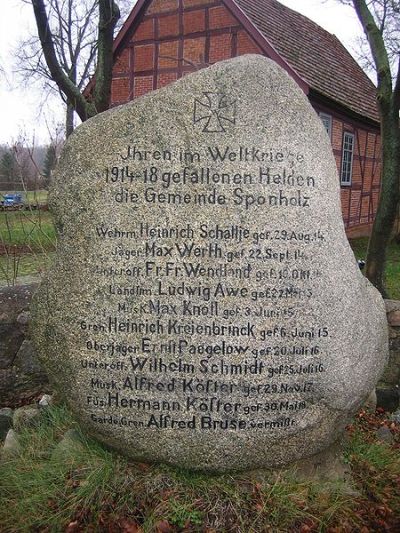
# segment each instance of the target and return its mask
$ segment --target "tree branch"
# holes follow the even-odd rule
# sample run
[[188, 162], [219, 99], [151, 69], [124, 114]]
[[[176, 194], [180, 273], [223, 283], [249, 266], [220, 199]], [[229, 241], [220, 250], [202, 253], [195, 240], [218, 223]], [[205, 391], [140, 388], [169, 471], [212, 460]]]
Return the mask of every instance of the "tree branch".
[[89, 75], [89, 71], [92, 64], [94, 60], [97, 49], [97, 47], [93, 45], [90, 51], [90, 52], [87, 63], [86, 63], [83, 71], [81, 75], [81, 79], [78, 85], [81, 90], [82, 88], [86, 82]]
[[383, 35], [385, 28], [386, 24], [386, 20], [388, 12], [388, 5], [386, 0], [383, 3], [382, 9], [383, 11], [380, 23], [380, 28], [379, 28], [382, 35]]
[[98, 45], [98, 61], [95, 76], [96, 82], [94, 92], [94, 104], [97, 114], [108, 109], [111, 95], [112, 70], [113, 64], [113, 45], [114, 29], [120, 17], [120, 12], [118, 7], [114, 0], [99, 0], [99, 22]]
[[397, 74], [394, 91], [393, 92], [393, 100], [398, 112], [399, 112], [400, 106], [400, 54], [399, 56], [397, 68]]
[[365, 0], [353, 0], [354, 8], [362, 25], [369, 42], [376, 68], [378, 80], [378, 101], [380, 105], [387, 106], [390, 102], [392, 91], [392, 82], [390, 64], [382, 34], [379, 29], [370, 10], [369, 9]]
[[50, 28], [44, 0], [31, 0], [34, 11], [39, 37], [44, 54], [45, 59], [53, 80], [55, 81], [67, 98], [74, 106], [78, 114], [83, 121], [87, 119], [90, 114], [90, 107], [88, 103], [77, 87], [70, 81], [68, 77], [63, 71], [58, 61], [54, 46], [54, 40]]

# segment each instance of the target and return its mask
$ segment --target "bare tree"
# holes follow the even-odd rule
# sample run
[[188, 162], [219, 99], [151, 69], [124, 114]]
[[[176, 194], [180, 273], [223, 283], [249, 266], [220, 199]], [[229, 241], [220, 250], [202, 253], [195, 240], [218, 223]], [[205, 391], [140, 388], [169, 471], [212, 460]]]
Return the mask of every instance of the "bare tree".
[[[71, 82], [81, 91], [86, 83], [96, 55], [97, 23], [96, 13], [97, 9], [97, 0], [84, 0], [78, 3], [73, 0], [50, 0], [48, 4], [48, 23], [52, 33], [55, 54], [61, 68]], [[45, 58], [38, 35], [33, 35], [20, 43], [16, 55], [16, 69], [26, 82], [31, 84], [33, 80], [42, 82], [46, 91], [58, 93], [61, 97], [66, 106], [66, 134], [70, 135], [74, 128], [74, 107], [65, 94], [53, 79]]]
[[23, 190], [21, 189], [33, 190], [37, 185], [39, 176], [37, 170], [36, 159], [39, 154], [36, 153], [41, 147], [35, 147], [33, 138], [32, 144], [28, 144], [25, 137], [20, 133], [17, 139], [10, 145], [6, 147], [0, 161], [0, 182], [3, 189], [16, 190]]
[[339, 0], [343, 3], [353, 6], [364, 31], [372, 57], [372, 63], [377, 75], [377, 102], [380, 118], [382, 154], [382, 179], [380, 199], [368, 246], [366, 266], [366, 275], [382, 294], [386, 297], [385, 280], [385, 270], [387, 250], [396, 219], [400, 196], [400, 137], [399, 120], [400, 98], [400, 4], [399, 0]]
[[[396, 2], [392, 1], [391, 6], [383, 0], [377, 0], [374, 2], [368, 2], [367, 5], [376, 21], [378, 26], [382, 33], [383, 38], [387, 52], [393, 76], [397, 71], [397, 62], [400, 51], [400, 22], [398, 14], [396, 16]], [[372, 76], [376, 76], [376, 67], [369, 42], [365, 33], [357, 39], [357, 47], [354, 51], [361, 66]], [[352, 0], [339, 0], [344, 4], [354, 7]]]
[[[32, 4], [38, 33], [20, 45], [18, 54], [19, 70], [26, 78], [42, 80], [49, 90], [58, 91], [67, 106], [66, 132], [68, 136], [74, 130], [73, 114], [74, 110], [83, 121], [107, 109], [110, 101], [113, 59], [112, 52], [114, 30], [120, 17], [119, 8], [113, 0], [25, 0]], [[96, 83], [90, 98], [83, 94], [83, 89], [89, 78], [93, 73], [96, 79]]]

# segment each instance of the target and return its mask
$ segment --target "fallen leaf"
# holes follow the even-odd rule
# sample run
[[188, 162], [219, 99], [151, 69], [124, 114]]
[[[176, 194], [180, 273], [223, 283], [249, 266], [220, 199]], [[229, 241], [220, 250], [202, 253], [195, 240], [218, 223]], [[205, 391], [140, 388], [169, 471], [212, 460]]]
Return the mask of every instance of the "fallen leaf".
[[140, 471], [145, 472], [149, 470], [151, 466], [150, 464], [144, 463], [137, 463], [137, 466]]
[[163, 520], [159, 522], [155, 525], [155, 526], [157, 533], [169, 533], [173, 531], [173, 527], [171, 526], [167, 520]]
[[77, 533], [79, 530], [79, 525], [78, 521], [72, 521], [74, 522], [70, 522], [67, 527], [65, 533]]
[[167, 500], [173, 495], [174, 491], [175, 490], [171, 488], [167, 488], [169, 489], [166, 489], [161, 492], [161, 497], [162, 495], [163, 500]]
[[140, 526], [135, 522], [124, 520], [121, 525], [122, 525], [122, 532], [125, 533], [142, 533], [142, 530]]

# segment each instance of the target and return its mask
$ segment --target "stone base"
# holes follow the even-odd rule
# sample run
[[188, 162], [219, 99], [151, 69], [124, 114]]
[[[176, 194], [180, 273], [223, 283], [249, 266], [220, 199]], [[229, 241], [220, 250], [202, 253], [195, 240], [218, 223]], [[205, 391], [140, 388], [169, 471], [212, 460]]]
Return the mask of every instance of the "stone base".
[[364, 409], [370, 412], [375, 412], [377, 407], [377, 398], [376, 389], [373, 389], [363, 405]]
[[297, 482], [315, 482], [332, 483], [343, 482], [346, 493], [355, 494], [352, 484], [351, 471], [349, 466], [344, 462], [343, 451], [343, 444], [344, 440], [342, 439], [318, 454], [298, 461], [290, 464], [279, 469], [273, 469], [252, 471], [251, 474], [260, 481], [264, 481], [268, 478], [280, 478], [284, 476], [292, 477]]
[[349, 466], [344, 462], [343, 451], [343, 441], [339, 440], [331, 446], [318, 454], [301, 460], [291, 465], [296, 472], [296, 477], [301, 480], [330, 481], [349, 481], [351, 474]]

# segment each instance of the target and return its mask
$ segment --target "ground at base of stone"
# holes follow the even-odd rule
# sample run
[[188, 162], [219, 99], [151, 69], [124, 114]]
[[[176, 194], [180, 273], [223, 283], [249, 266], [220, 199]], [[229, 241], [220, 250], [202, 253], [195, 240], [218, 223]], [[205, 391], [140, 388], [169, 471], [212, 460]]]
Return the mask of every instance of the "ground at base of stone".
[[134, 533], [197, 532], [217, 533], [234, 532], [242, 533], [279, 532], [307, 533], [314, 532], [343, 533], [394, 532], [400, 530], [400, 425], [379, 409], [372, 415], [362, 410], [347, 429], [343, 457], [352, 482], [311, 480], [300, 477], [295, 469], [270, 473], [261, 471], [229, 475], [210, 475], [171, 468], [166, 466], [134, 463], [85, 437], [64, 405], [43, 408], [37, 424], [17, 431], [17, 453], [2, 458], [0, 465], [0, 523], [2, 532], [42, 531]]

